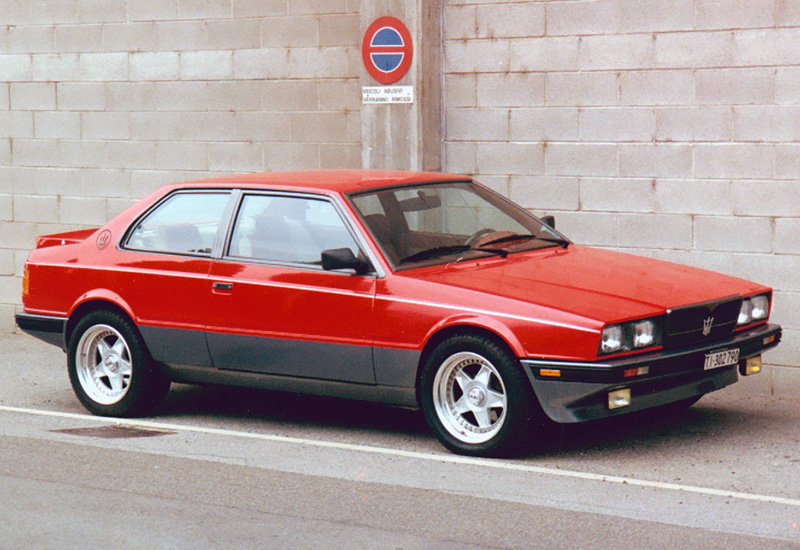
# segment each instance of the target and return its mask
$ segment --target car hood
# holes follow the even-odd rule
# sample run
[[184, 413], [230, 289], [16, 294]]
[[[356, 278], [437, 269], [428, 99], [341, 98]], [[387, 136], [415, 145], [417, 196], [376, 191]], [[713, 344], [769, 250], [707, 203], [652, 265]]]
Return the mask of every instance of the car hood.
[[741, 279], [697, 268], [639, 256], [572, 245], [567, 249], [549, 249], [509, 255], [506, 259], [496, 257], [407, 271], [404, 275], [440, 284], [479, 292], [501, 298], [518, 300], [604, 322], [613, 322], [659, 314], [671, 308], [737, 295], [745, 295], [769, 290], [763, 286]]

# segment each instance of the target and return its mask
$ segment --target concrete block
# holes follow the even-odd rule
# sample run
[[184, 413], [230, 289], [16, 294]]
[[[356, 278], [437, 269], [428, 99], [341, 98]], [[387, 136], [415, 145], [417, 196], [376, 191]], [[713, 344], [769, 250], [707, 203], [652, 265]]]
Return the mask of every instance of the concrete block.
[[128, 80], [129, 76], [128, 65], [128, 54], [123, 52], [118, 53], [83, 53], [79, 55], [79, 70], [78, 79], [86, 81], [121, 81]]
[[126, 3], [115, 0], [81, 0], [78, 4], [78, 21], [85, 23], [90, 23], [92, 22], [101, 23], [122, 22], [126, 20]]
[[40, 231], [38, 224], [27, 222], [0, 222], [0, 232], [4, 237], [4, 244], [12, 249], [31, 250], [35, 245], [37, 236], [44, 233]]
[[583, 73], [567, 72], [563, 73], [549, 72], [546, 75], [546, 104], [553, 106], [580, 106], [603, 105], [616, 105], [619, 101], [619, 88], [617, 74], [613, 72], [589, 72]]
[[291, 113], [290, 137], [291, 141], [300, 143], [325, 142], [331, 143], [344, 142], [356, 143], [360, 141], [361, 131], [360, 116], [355, 112], [325, 112]]
[[[800, 270], [800, 255], [792, 254], [783, 254], [779, 253], [770, 256], [774, 266], [773, 274], [771, 278], [765, 279], [766, 283], [770, 285], [776, 290], [791, 292], [800, 292], [800, 281], [796, 275]], [[779, 252], [776, 248], [775, 252]]]
[[771, 252], [772, 246], [772, 222], [767, 218], [721, 217], [697, 216], [694, 222], [694, 247], [700, 250], [739, 252]]
[[697, 0], [695, 8], [695, 29], [727, 29], [765, 27], [772, 27], [776, 25], [775, 0]]
[[13, 199], [12, 195], [8, 194], [2, 194], [0, 197], [0, 221], [12, 221], [13, 217]]
[[14, 251], [10, 249], [0, 249], [0, 277], [14, 275], [15, 271]]
[[59, 214], [59, 218], [60, 223], [88, 225], [103, 225], [108, 221], [107, 210], [107, 202], [105, 198], [85, 197], [62, 197], [60, 201]]
[[[63, 83], [57, 83], [57, 95], [58, 109], [62, 110], [101, 111], [106, 109], [105, 87], [102, 83]], [[108, 108], [114, 108], [110, 104]]]
[[483, 41], [468, 40], [455, 42], [446, 42], [444, 46], [444, 61], [443, 66], [447, 67], [448, 73], [469, 73], [508, 72], [510, 67], [510, 55], [509, 42], [505, 40]]
[[469, 5], [445, 5], [443, 8], [443, 17], [447, 24], [443, 26], [443, 35], [445, 40], [463, 40], [476, 38], [478, 36], [477, 7]]
[[15, 276], [0, 276], [0, 304], [15, 304], [19, 302], [21, 295], [21, 289], [22, 287], [20, 278]]
[[509, 196], [509, 177], [502, 175], [482, 175], [480, 181], [485, 186], [504, 196]]
[[34, 26], [10, 26], [5, 28], [5, 40], [0, 39], [0, 44], [6, 44], [5, 52], [10, 53], [28, 54], [41, 53], [51, 53], [55, 51], [54, 30], [60, 28], [48, 25]]
[[286, 15], [288, 11], [287, 1], [283, 0], [233, 0], [233, 18], [277, 16]]
[[164, 185], [180, 181], [186, 181], [196, 176], [196, 174], [189, 172], [183, 174], [176, 170], [159, 171], [153, 170], [136, 170], [131, 173], [131, 178], [132, 196], [135, 198], [141, 198], [154, 191]]
[[265, 144], [265, 152], [264, 157], [266, 171], [277, 171], [320, 168], [320, 145], [316, 144], [280, 143], [273, 142]]
[[[5, 139], [0, 139], [0, 167], [12, 165], [11, 142], [10, 137]], [[7, 181], [5, 185], [5, 190], [9, 190]]]
[[444, 158], [443, 163], [444, 167], [444, 171], [462, 174], [475, 174], [477, 171], [477, 142], [463, 142], [445, 141], [444, 146]]
[[320, 167], [324, 169], [333, 168], [351, 168], [356, 169], [362, 167], [361, 155], [362, 151], [360, 144], [326, 144], [319, 144], [320, 158]]
[[40, 54], [32, 56], [32, 68], [33, 74], [32, 79], [36, 81], [41, 81], [49, 83], [59, 81], [69, 81], [76, 80], [80, 69], [79, 60], [79, 54], [68, 53], [66, 54]]
[[544, 105], [545, 95], [545, 76], [541, 73], [508, 73], [504, 74], [477, 74], [477, 106], [482, 107], [529, 107], [539, 105]]
[[206, 27], [206, 22], [202, 20], [183, 21], [160, 21], [154, 23], [156, 50], [164, 52], [176, 52], [194, 50], [202, 50], [208, 48], [208, 41]]
[[612, 246], [617, 246], [619, 238], [619, 230], [617, 222], [618, 214], [582, 212], [559, 212], [556, 218], [557, 228], [570, 238], [574, 242], [580, 245], [605, 247]]
[[317, 47], [319, 43], [319, 31], [317, 17], [293, 17], [291, 18], [269, 18], [261, 21], [261, 46], [267, 48]]
[[29, 111], [0, 111], [0, 138], [30, 138], [34, 137], [34, 132], [33, 113]]
[[623, 179], [585, 178], [580, 180], [580, 204], [582, 210], [613, 212], [653, 212], [655, 208], [655, 186], [653, 180], [635, 179]]
[[668, 214], [682, 214], [729, 215], [733, 214], [733, 201], [731, 195], [731, 185], [730, 181], [712, 180], [681, 180], [663, 179], [655, 181], [655, 204], [656, 212]]
[[195, 52], [182, 52], [180, 55], [180, 78], [183, 80], [224, 80], [233, 78], [233, 53], [229, 51], [197, 51]]
[[529, 109], [510, 109], [510, 139], [516, 141], [577, 141], [580, 136], [579, 109], [562, 107], [545, 107]]
[[274, 142], [289, 141], [289, 130], [291, 122], [291, 112], [236, 112], [234, 116], [234, 139], [239, 140], [266, 142]]
[[13, 198], [13, 220], [16, 222], [41, 222], [58, 220], [59, 197], [55, 196], [15, 195]]
[[620, 103], [624, 105], [688, 105], [694, 102], [694, 77], [692, 70], [647, 70], [645, 71], [627, 71], [620, 73], [619, 82]]
[[792, 254], [797, 255], [800, 259], [800, 218], [777, 218], [775, 222], [774, 252], [780, 254]]
[[541, 71], [571, 71], [580, 69], [579, 53], [581, 40], [576, 37], [535, 37], [524, 39], [516, 39], [511, 41], [509, 49], [510, 61], [510, 70], [516, 72]]
[[774, 294], [773, 305], [771, 315], [772, 320], [787, 327], [800, 327], [800, 293], [777, 292]]
[[210, 141], [219, 140], [219, 136], [232, 136], [234, 132], [234, 123], [235, 115], [231, 112], [158, 112], [130, 113], [131, 133], [131, 138], [139, 140], [167, 140]]
[[607, 142], [623, 142], [638, 141], [649, 142], [653, 141], [655, 130], [655, 117], [652, 109], [646, 108], [592, 108], [580, 110], [580, 137], [582, 141]]
[[[781, 217], [796, 218], [800, 213], [800, 186], [794, 181], [777, 181], [773, 180], [761, 181], [746, 180], [732, 182], [732, 193], [734, 204], [734, 213], [738, 215], [749, 216]], [[800, 242], [800, 234], [797, 234], [798, 240]]]
[[261, 26], [259, 21], [254, 19], [238, 20], [210, 20], [206, 22], [206, 40], [204, 48], [215, 50], [227, 50], [259, 48], [261, 44]]
[[775, 177], [779, 179], [796, 179], [800, 178], [800, 144], [779, 144], [775, 146]]
[[515, 38], [541, 36], [545, 34], [545, 9], [542, 4], [527, 2], [523, 3], [487, 4], [477, 6], [477, 17], [478, 37], [494, 39], [503, 38]]
[[162, 82], [154, 83], [154, 103], [149, 107], [159, 111], [206, 111], [208, 108], [208, 95], [207, 91], [208, 85], [206, 82]]
[[11, 55], [0, 54], [0, 74], [2, 74], [5, 82], [26, 81], [30, 81], [33, 75], [32, 64], [32, 55], [10, 54]]
[[77, 0], [39, 0], [30, 5], [30, 22], [34, 24], [66, 24], [78, 22], [78, 15]]
[[476, 141], [493, 140], [507, 140], [509, 135], [509, 115], [507, 109], [445, 109], [445, 120], [446, 140], [472, 140]]
[[[81, 135], [81, 118], [80, 113], [68, 111], [42, 111], [33, 114], [34, 128], [34, 135], [38, 138], [53, 138], [80, 139]], [[2, 113], [0, 113], [0, 121], [3, 119]], [[2, 122], [0, 122], [0, 129], [3, 127]]]
[[85, 112], [80, 114], [81, 120], [81, 134], [82, 138], [91, 140], [106, 139], [110, 140], [130, 138], [130, 128], [129, 113], [125, 112]]
[[775, 103], [780, 104], [796, 104], [800, 103], [800, 67], [780, 67], [776, 69], [775, 84]]
[[27, 25], [31, 23], [30, 13], [31, 9], [30, 0], [22, 0], [20, 1], [10, 2], [3, 6], [3, 20], [5, 25]]
[[740, 106], [733, 108], [734, 116], [734, 137], [736, 141], [782, 142], [780, 141], [794, 142], [800, 140], [800, 107], [791, 105], [767, 105], [763, 106]]
[[624, 247], [643, 248], [688, 249], [692, 244], [692, 216], [677, 215], [643, 214], [619, 214], [617, 218], [619, 230], [619, 236], [618, 245]]
[[180, 77], [181, 71], [181, 59], [179, 54], [175, 52], [134, 52], [130, 54], [130, 79], [136, 81], [176, 80]]
[[448, 108], [471, 107], [477, 107], [477, 81], [478, 75], [472, 74], [444, 74], [444, 104]]
[[56, 108], [56, 85], [53, 83], [10, 83], [10, 101], [12, 110], [52, 110]]
[[331, 14], [350, 13], [354, 12], [357, 8], [351, 6], [352, 3], [347, 0], [293, 0], [289, 5], [289, 14], [306, 15], [318, 15]]
[[[260, 90], [261, 103], [265, 111], [316, 111], [319, 107], [322, 95], [320, 91], [321, 82], [305, 80], [284, 80], [264, 82]], [[360, 89], [356, 90], [351, 89], [351, 93], [357, 90], [360, 104]]]
[[773, 175], [776, 156], [774, 146], [753, 143], [721, 143], [719, 144], [698, 144], [694, 146], [695, 163], [694, 168], [694, 176], [700, 178], [712, 178], [733, 179], [746, 178], [767, 179]]
[[55, 27], [55, 51], [59, 53], [101, 52], [104, 51], [104, 39], [103, 25], [99, 24], [83, 24], [79, 25], [64, 25]]
[[9, 83], [0, 83], [0, 111], [10, 110]]
[[148, 111], [152, 110], [155, 103], [156, 91], [157, 82], [109, 82], [104, 85], [105, 95], [105, 104], [108, 110], [117, 112], [126, 111]]
[[108, 166], [110, 168], [128, 169], [129, 170], [153, 169], [157, 168], [156, 157], [156, 143], [151, 141], [140, 141], [124, 140], [122, 141], [112, 141], [107, 144]]
[[540, 143], [496, 142], [481, 142], [477, 144], [476, 158], [478, 173], [482, 175], [519, 175], [544, 174], [544, 146]]
[[232, 4], [231, 0], [179, 0], [179, 10], [181, 18], [186, 19], [203, 19], [228, 18], [232, 17]]
[[[56, 166], [59, 162], [59, 144], [57, 140], [47, 139], [15, 139], [11, 162], [15, 166]], [[0, 160], [5, 161], [1, 164], [9, 165], [3, 148], [2, 141], [0, 141]], [[5, 144], [8, 145], [7, 139]]]
[[778, 0], [776, 8], [777, 10], [777, 22], [778, 26], [795, 26], [800, 25], [800, 5], [794, 0]]
[[655, 141], [678, 142], [692, 142], [696, 141], [711, 142], [723, 142], [733, 140], [733, 110], [726, 106], [688, 106], [686, 107], [659, 107], [654, 110], [656, 123]]
[[568, 177], [551, 177], [516, 175], [510, 177], [510, 184], [509, 195], [511, 199], [526, 208], [541, 211], [577, 211], [580, 207], [579, 184], [578, 178]]
[[734, 50], [733, 65], [747, 67], [785, 65], [797, 65], [800, 61], [800, 53], [795, 45], [800, 39], [800, 28], [791, 28], [775, 29], [764, 29], [741, 30], [734, 33]]
[[265, 83], [260, 82], [242, 81], [212, 81], [207, 83], [207, 95], [208, 109], [214, 111], [247, 111], [260, 110], [262, 106], [261, 101], [261, 97], [262, 89]]
[[685, 68], [690, 69], [731, 66], [733, 56], [733, 35], [731, 31], [719, 32], [688, 32], [662, 33], [655, 35], [655, 67], [668, 69], [673, 68]]
[[137, 0], [139, 1], [126, 3], [126, 10], [127, 20], [132, 21], [176, 20], [180, 18], [179, 4], [179, 0]]
[[103, 168], [107, 166], [107, 145], [109, 142], [101, 140], [90, 140], [84, 139], [79, 141], [73, 140], [59, 140], [58, 145], [58, 155], [50, 165], [53, 166], [67, 166], [77, 168]]
[[92, 197], [113, 198], [129, 198], [131, 193], [131, 175], [129, 170], [112, 169], [81, 170], [81, 185], [83, 189], [82, 196]]
[[647, 33], [669, 31], [694, 30], [694, 0], [674, 0], [666, 3], [661, 0], [619, 0], [618, 6], [619, 10], [618, 31], [622, 33], [629, 32], [642, 32]]
[[247, 172], [255, 172], [263, 170], [263, 146], [257, 143], [241, 142], [230, 142], [228, 143], [217, 143], [209, 144], [209, 169], [240, 173]]
[[125, 23], [112, 23], [103, 25], [103, 37], [104, 47], [106, 52], [128, 52], [153, 51], [156, 47], [156, 23], [152, 22], [127, 22]]
[[123, 212], [138, 201], [135, 199], [119, 199], [111, 198], [107, 200], [107, 208], [108, 216], [109, 220], [112, 219]]
[[27, 185], [27, 193], [38, 195], [79, 195], [83, 193], [83, 188], [81, 182], [81, 176], [82, 170], [76, 169], [67, 169], [59, 167], [50, 168], [36, 167], [31, 168], [23, 168], [18, 178]]
[[360, 22], [360, 18], [358, 14], [344, 14], [342, 15], [330, 15], [320, 17], [318, 23], [318, 38], [320, 47], [341, 46], [350, 46], [360, 48], [361, 44]]
[[691, 146], [680, 144], [656, 143], [641, 144], [621, 144], [619, 150], [619, 175], [625, 177], [672, 178], [687, 178], [692, 176], [692, 150]]
[[580, 44], [580, 70], [606, 70], [649, 69], [655, 65], [655, 42], [651, 34], [587, 36], [582, 38]]
[[208, 170], [208, 144], [199, 142], [171, 142], [164, 141], [156, 143], [156, 164], [159, 169], [174, 170]]
[[584, 2], [549, 2], [545, 3], [547, 23], [547, 34], [552, 36], [561, 35], [571, 36], [576, 35], [607, 34], [613, 34], [617, 32], [619, 19], [618, 14], [619, 1], [586, 1]]
[[572, 143], [548, 143], [545, 152], [545, 158], [546, 174], [552, 176], [617, 176], [617, 146], [612, 144]]
[[[307, 91], [302, 92], [302, 97], [306, 97], [308, 105], [313, 105], [313, 100], [318, 92], [319, 98], [319, 107], [321, 110], [334, 111], [355, 111], [360, 112], [361, 100], [360, 101], [361, 88], [358, 79], [326, 79], [317, 82], [319, 90], [315, 93], [310, 87]], [[267, 109], [266, 97], [270, 89], [269, 83], [265, 88], [264, 105]], [[315, 83], [306, 81], [302, 83], [306, 85]]]
[[333, 47], [324, 49], [310, 48], [296, 48], [287, 50], [283, 48], [267, 48], [256, 50], [239, 50], [234, 52], [234, 74], [236, 79], [341, 78], [350, 74], [349, 68], [352, 64], [347, 48]]
[[725, 105], [748, 104], [768, 104], [773, 102], [775, 89], [774, 69], [760, 68], [737, 68], [729, 69], [700, 70], [695, 73], [696, 83], [696, 101], [700, 104], [721, 104]]

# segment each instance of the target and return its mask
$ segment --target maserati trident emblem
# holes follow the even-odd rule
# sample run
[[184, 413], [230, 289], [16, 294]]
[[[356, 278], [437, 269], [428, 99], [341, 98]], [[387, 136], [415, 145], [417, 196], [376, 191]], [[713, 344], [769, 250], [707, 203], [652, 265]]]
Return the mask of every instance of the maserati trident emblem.
[[715, 317], [709, 317], [703, 320], [703, 328], [702, 332], [703, 336], [708, 336], [710, 333], [712, 329], [714, 318]]

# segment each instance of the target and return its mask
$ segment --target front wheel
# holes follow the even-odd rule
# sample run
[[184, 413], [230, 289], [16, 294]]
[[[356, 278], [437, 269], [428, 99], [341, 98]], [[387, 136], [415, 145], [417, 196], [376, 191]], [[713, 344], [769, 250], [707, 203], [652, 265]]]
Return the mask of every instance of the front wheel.
[[443, 445], [455, 453], [476, 456], [514, 456], [529, 448], [532, 425], [539, 416], [540, 410], [529, 384], [514, 358], [495, 342], [478, 336], [465, 335], [451, 338], [442, 343], [432, 352], [423, 368], [420, 393], [421, 406], [427, 421]]
[[80, 402], [93, 414], [104, 416], [126, 417], [147, 414], [162, 401], [169, 389], [169, 381], [151, 358], [138, 332], [131, 323], [121, 316], [111, 311], [99, 310], [91, 313], [79, 321], [69, 340], [68, 349], [68, 372], [73, 389]]

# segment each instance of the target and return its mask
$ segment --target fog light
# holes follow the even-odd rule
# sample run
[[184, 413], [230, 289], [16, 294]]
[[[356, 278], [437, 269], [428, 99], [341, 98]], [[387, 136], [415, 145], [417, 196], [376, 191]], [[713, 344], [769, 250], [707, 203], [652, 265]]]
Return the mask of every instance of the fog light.
[[624, 407], [629, 406], [631, 402], [631, 389], [622, 389], [609, 392], [608, 397], [608, 408], [612, 410]]
[[762, 363], [761, 356], [757, 356], [746, 359], [744, 375], [746, 376], [759, 373], [762, 369]]

